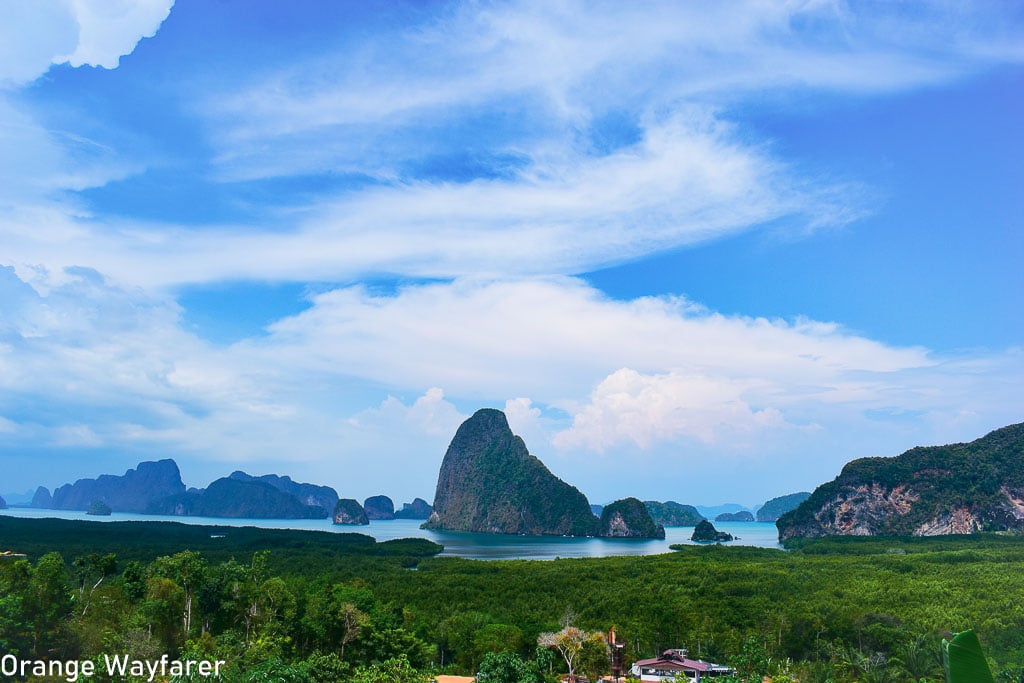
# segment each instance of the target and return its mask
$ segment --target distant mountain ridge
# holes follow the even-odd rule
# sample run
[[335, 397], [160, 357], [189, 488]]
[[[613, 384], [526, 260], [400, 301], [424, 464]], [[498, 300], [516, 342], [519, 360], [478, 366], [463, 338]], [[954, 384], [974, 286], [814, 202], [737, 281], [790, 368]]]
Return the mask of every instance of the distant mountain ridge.
[[[134, 469], [128, 469], [123, 476], [101, 475], [95, 479], [81, 479], [72, 484], [61, 486], [53, 492], [49, 507], [53, 509], [86, 511], [93, 501], [101, 501], [117, 512], [145, 513], [150, 506], [161, 500], [175, 495], [184, 494], [185, 490], [177, 464], [171, 458], [152, 462], [142, 462]], [[38, 491], [37, 496], [42, 497]]]
[[333, 488], [293, 482], [288, 476], [266, 475], [257, 478], [237, 470], [230, 476], [214, 481], [205, 489], [185, 489], [175, 460], [145, 461], [121, 476], [101, 475], [94, 479], [83, 479], [60, 487], [52, 494], [44, 487], [38, 487], [32, 499], [32, 507], [37, 508], [86, 511], [95, 503], [101, 503], [115, 512], [185, 516], [225, 517], [261, 519], [326, 519], [335, 506], [338, 497]]
[[928, 447], [916, 447], [896, 457], [857, 459], [846, 464], [836, 479], [820, 486], [797, 508], [781, 516], [777, 522], [780, 539], [834, 535], [916, 535], [923, 536], [973, 533], [979, 531], [1024, 531], [1024, 424], [1015, 424], [994, 431], [972, 442]]
[[260, 481], [268, 484], [279, 490], [295, 497], [303, 505], [323, 508], [326, 519], [336, 504], [339, 497], [335, 489], [325, 486], [295, 482], [288, 476], [282, 476], [271, 474], [256, 477], [241, 471], [234, 471], [229, 478], [245, 481]]
[[254, 479], [248, 481], [226, 476], [213, 482], [203, 491], [193, 490], [153, 502], [144, 512], [150, 514], [261, 519], [325, 519], [328, 515], [323, 507], [306, 505], [293, 495], [279, 489], [267, 482]]

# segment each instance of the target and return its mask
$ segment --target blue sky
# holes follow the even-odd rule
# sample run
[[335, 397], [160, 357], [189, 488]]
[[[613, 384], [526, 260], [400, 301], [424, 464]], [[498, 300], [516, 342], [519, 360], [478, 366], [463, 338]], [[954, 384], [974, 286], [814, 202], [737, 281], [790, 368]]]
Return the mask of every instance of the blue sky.
[[145, 459], [175, 457], [188, 484], [200, 486], [237, 468], [328, 484], [347, 497], [431, 498], [438, 466], [456, 426], [479, 406], [503, 408], [534, 454], [598, 503], [627, 495], [702, 504], [736, 501], [749, 505], [829, 480], [853, 457], [896, 454], [915, 445], [964, 441], [1024, 418], [1024, 268], [1024, 132], [1024, 10], [1012, 3], [709, 2], [591, 3], [102, 2], [0, 3], [0, 367], [0, 491], [18, 491], [126, 469]]

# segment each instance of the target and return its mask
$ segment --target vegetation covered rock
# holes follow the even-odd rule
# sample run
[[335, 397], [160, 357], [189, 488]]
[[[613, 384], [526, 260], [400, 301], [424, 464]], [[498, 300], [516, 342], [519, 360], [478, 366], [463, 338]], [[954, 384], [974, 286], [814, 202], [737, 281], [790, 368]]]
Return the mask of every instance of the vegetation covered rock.
[[725, 512], [716, 516], [714, 521], [725, 522], [753, 522], [755, 518], [753, 514], [745, 509], [737, 512]]
[[429, 518], [433, 509], [431, 505], [421, 498], [416, 497], [412, 503], [403, 503], [402, 509], [395, 512], [395, 518], [402, 519], [420, 519], [425, 520]]
[[726, 532], [718, 531], [710, 521], [703, 520], [697, 524], [691, 537], [691, 540], [697, 542], [726, 542], [734, 540], [732, 535]]
[[305, 505], [294, 496], [278, 489], [268, 483], [256, 480], [247, 481], [226, 477], [214, 481], [204, 490], [190, 490], [185, 493], [163, 499], [150, 505], [145, 511], [150, 514], [265, 519], [324, 519], [326, 515], [322, 507]]
[[355, 499], [342, 499], [338, 501], [334, 509], [333, 516], [333, 520], [334, 524], [347, 525], [369, 525], [369, 519], [364, 508]]
[[695, 507], [678, 503], [674, 501], [661, 502], [653, 501], [645, 501], [644, 504], [655, 523], [668, 527], [689, 526], [695, 526], [704, 518]]
[[556, 477], [534, 456], [529, 453], [522, 439], [513, 434], [503, 413], [493, 409], [481, 409], [459, 427], [445, 455], [440, 469], [432, 513], [424, 528], [511, 534], [593, 536], [598, 531], [598, 519], [590, 512], [588, 500], [579, 490]]
[[819, 487], [795, 509], [781, 516], [777, 522], [780, 540], [833, 535], [911, 535], [924, 536], [974, 533], [980, 531], [1024, 531], [1024, 424], [1016, 424], [995, 431], [970, 443], [914, 448], [896, 457], [858, 459], [847, 464], [836, 479]]
[[600, 520], [599, 535], [603, 537], [646, 538], [664, 539], [666, 534], [663, 526], [655, 523], [652, 519], [644, 504], [636, 498], [626, 498], [615, 502], [603, 508]]
[[364, 502], [363, 506], [367, 516], [371, 520], [390, 520], [395, 518], [394, 502], [388, 496], [382, 495], [368, 497]]
[[103, 516], [108, 516], [112, 514], [111, 508], [104, 502], [100, 500], [96, 500], [91, 503], [86, 511], [86, 515]]
[[323, 508], [323, 517], [328, 517], [336, 504], [339, 497], [335, 489], [327, 486], [295, 482], [288, 476], [282, 476], [271, 474], [256, 477], [241, 471], [237, 471], [229, 475], [230, 478], [245, 481], [258, 481], [269, 484], [280, 491], [293, 495], [302, 505]]

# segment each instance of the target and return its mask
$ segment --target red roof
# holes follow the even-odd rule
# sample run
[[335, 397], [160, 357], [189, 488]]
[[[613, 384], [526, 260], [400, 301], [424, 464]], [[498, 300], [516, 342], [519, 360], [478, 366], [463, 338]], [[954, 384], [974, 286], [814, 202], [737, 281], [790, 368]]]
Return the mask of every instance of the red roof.
[[689, 670], [706, 671], [712, 667], [712, 664], [699, 660], [693, 660], [688, 658], [684, 658], [680, 660], [656, 658], [655, 659], [641, 660], [634, 663], [641, 668], [675, 669], [680, 670], [685, 669]]
[[656, 668], [666, 670], [692, 670], [704, 672], [721, 665], [715, 664], [701, 660], [694, 660], [684, 656], [680, 656], [669, 651], [661, 657], [636, 661], [633, 665], [643, 668]]

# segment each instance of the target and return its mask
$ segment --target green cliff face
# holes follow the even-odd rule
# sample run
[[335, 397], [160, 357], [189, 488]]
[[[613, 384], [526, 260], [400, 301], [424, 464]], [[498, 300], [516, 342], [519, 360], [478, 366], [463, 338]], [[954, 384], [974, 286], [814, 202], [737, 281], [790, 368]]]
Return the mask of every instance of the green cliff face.
[[626, 498], [615, 502], [603, 508], [600, 520], [600, 527], [599, 534], [603, 537], [646, 538], [665, 539], [665, 531], [663, 526], [654, 522], [644, 504], [636, 498]]
[[353, 499], [339, 499], [335, 506], [333, 514], [333, 523], [343, 525], [369, 525], [369, 519], [363, 506]]
[[726, 532], [718, 531], [710, 521], [703, 520], [697, 524], [691, 537], [691, 540], [697, 542], [726, 542], [734, 540], [733, 536]]
[[971, 443], [931, 447], [917, 447], [895, 457], [858, 459], [848, 463], [836, 479], [817, 488], [808, 499], [777, 521], [780, 539], [834, 535], [943, 535], [1005, 530], [1024, 531], [1024, 423], [1001, 428]]
[[580, 491], [554, 476], [536, 457], [530, 455], [522, 439], [512, 433], [503, 412], [492, 409], [478, 411], [460, 426], [444, 457], [439, 474], [433, 512], [423, 528], [512, 534], [592, 536], [598, 533], [598, 519], [590, 512], [588, 500]]

